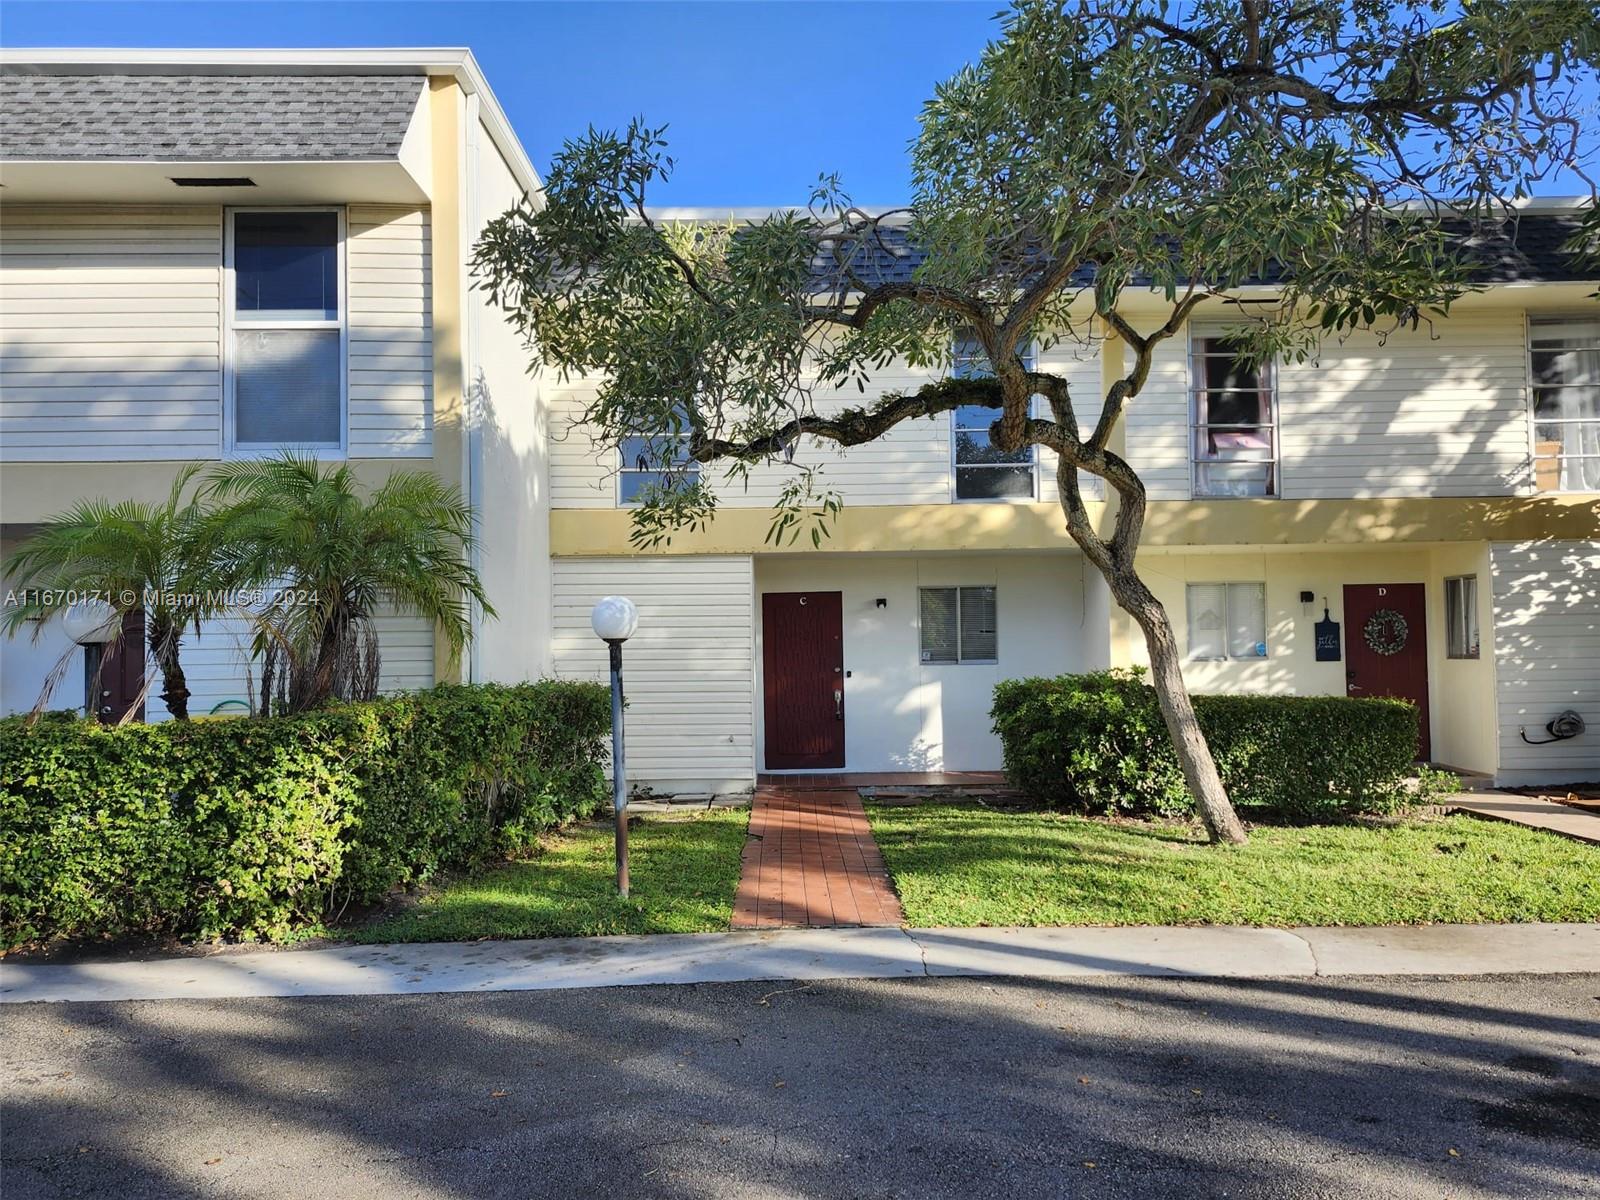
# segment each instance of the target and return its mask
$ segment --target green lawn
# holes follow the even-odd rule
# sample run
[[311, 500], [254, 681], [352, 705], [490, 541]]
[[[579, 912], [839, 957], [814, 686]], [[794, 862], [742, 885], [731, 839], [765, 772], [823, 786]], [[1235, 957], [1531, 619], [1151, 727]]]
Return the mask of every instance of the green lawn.
[[1460, 816], [1398, 824], [1253, 828], [1247, 847], [1208, 847], [1195, 829], [1169, 825], [1103, 821], [1048, 813], [993, 810], [974, 804], [948, 803], [902, 807], [868, 806], [872, 827], [912, 926], [1130, 924], [1357, 925], [1443, 922], [1588, 921], [1600, 919], [1600, 849], [1532, 830]]
[[579, 827], [544, 838], [539, 852], [526, 861], [498, 864], [435, 888], [409, 909], [370, 924], [331, 933], [357, 942], [405, 942], [630, 933], [668, 933], [726, 929], [729, 924], [748, 822], [748, 810], [713, 810], [691, 819], [647, 819], [630, 825], [631, 895], [625, 902], [615, 893], [612, 827]]

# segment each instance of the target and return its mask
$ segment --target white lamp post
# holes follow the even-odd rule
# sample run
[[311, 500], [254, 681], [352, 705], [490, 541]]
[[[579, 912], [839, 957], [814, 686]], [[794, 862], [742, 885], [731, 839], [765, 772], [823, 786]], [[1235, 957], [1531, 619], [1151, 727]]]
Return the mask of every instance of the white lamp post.
[[595, 633], [609, 645], [613, 738], [613, 798], [615, 822], [616, 876], [619, 894], [625, 898], [629, 895], [629, 871], [623, 724], [622, 645], [637, 630], [638, 611], [631, 600], [619, 595], [600, 598], [592, 610], [591, 622]]

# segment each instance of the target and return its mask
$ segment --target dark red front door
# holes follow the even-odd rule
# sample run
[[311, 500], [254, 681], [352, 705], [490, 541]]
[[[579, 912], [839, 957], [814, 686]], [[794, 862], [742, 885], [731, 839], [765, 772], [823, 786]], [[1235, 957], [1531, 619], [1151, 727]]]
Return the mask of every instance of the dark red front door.
[[90, 708], [102, 723], [115, 724], [132, 710], [134, 720], [143, 720], [145, 716], [143, 699], [145, 679], [144, 615], [142, 609], [126, 613], [123, 620], [122, 635], [115, 646], [90, 645], [86, 655], [86, 683]]
[[1413, 701], [1418, 707], [1420, 724], [1418, 758], [1427, 760], [1431, 755], [1428, 695], [1425, 591], [1421, 583], [1379, 585], [1346, 585], [1343, 590], [1346, 648], [1347, 694], [1353, 697], [1396, 697]]
[[801, 593], [767, 593], [762, 596], [765, 756], [766, 769], [842, 768], [845, 764], [842, 629], [842, 594], [838, 592], [809, 592]]

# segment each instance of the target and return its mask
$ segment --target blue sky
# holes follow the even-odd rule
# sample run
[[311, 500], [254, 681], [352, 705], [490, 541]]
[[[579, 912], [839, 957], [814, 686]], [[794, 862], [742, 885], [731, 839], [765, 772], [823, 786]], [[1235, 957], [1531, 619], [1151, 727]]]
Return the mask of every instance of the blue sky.
[[589, 126], [615, 127], [640, 114], [654, 124], [666, 124], [678, 171], [654, 201], [682, 205], [758, 205], [803, 203], [820, 172], [839, 171], [857, 202], [881, 206], [904, 200], [909, 190], [906, 145], [916, 132], [916, 114], [936, 83], [976, 56], [990, 36], [1000, 1], [918, 3], [369, 3], [335, 2], [77, 3], [70, 0], [6, 0], [0, 10], [0, 38], [6, 46], [249, 47], [469, 45], [537, 168], [542, 170], [562, 141]]
[[[472, 48], [536, 167], [542, 171], [561, 142], [589, 126], [618, 127], [636, 115], [666, 125], [678, 172], [651, 198], [658, 204], [733, 206], [803, 204], [819, 173], [838, 171], [857, 203], [881, 207], [905, 201], [909, 190], [907, 144], [916, 132], [916, 115], [935, 84], [975, 57], [996, 30], [994, 17], [1003, 0], [740, 0], [717, 2], [425, 2], [421, 0], [207, 0], [203, 3], [4, 0], [0, 5], [0, 42], [8, 46], [251, 47], [467, 45]], [[1587, 190], [1574, 178], [1557, 178], [1535, 188], [1542, 195]]]

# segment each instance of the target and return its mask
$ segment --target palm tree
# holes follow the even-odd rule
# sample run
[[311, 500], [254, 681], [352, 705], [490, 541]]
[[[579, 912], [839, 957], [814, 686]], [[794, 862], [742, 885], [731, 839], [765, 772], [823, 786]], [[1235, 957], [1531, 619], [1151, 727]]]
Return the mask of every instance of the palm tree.
[[[179, 657], [183, 634], [224, 609], [229, 582], [209, 540], [206, 514], [195, 495], [183, 495], [200, 467], [196, 464], [180, 470], [164, 503], [89, 499], [46, 521], [6, 562], [6, 573], [23, 600], [7, 609], [3, 620], [7, 636], [14, 636], [26, 624], [33, 623], [36, 638], [63, 594], [100, 594], [116, 613], [114, 641], [121, 637], [122, 617], [143, 607], [148, 645], [162, 680], [161, 698], [174, 718], [187, 720], [189, 691]], [[47, 680], [42, 706], [60, 673]]]
[[458, 653], [470, 635], [469, 602], [476, 602], [487, 615], [495, 615], [468, 557], [474, 540], [471, 509], [455, 487], [426, 472], [396, 472], [363, 499], [348, 464], [323, 465], [313, 457], [287, 452], [271, 458], [222, 464], [210, 472], [205, 492], [226, 506], [215, 514], [216, 541], [231, 571], [247, 586], [272, 587], [282, 596], [257, 630], [254, 651], [265, 659], [262, 711], [270, 711], [274, 676], [280, 683], [279, 707], [293, 712], [320, 705], [330, 698], [369, 699], [377, 689], [377, 645], [371, 621], [379, 607], [387, 604], [428, 618]]

